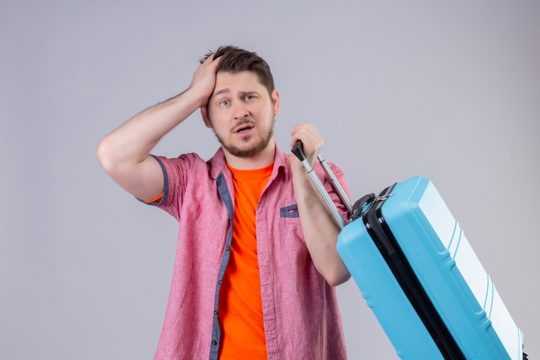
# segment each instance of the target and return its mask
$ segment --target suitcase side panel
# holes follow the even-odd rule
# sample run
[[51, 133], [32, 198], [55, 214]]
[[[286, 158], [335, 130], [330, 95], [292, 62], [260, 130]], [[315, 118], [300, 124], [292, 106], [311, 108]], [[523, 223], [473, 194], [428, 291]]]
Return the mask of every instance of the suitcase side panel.
[[423, 178], [416, 177], [397, 184], [391, 196], [384, 205], [382, 211], [385, 219], [434, 305], [467, 358], [484, 359], [503, 359], [514, 358], [519, 331], [513, 321], [507, 324], [508, 316], [504, 316], [504, 329], [509, 329], [506, 334], [496, 332], [489, 318], [490, 314], [483, 310], [485, 306], [493, 304], [495, 291], [492, 286], [493, 296], [488, 296], [488, 276], [446, 205], [430, 181]]
[[[504, 304], [492, 280], [481, 264], [476, 254], [464, 234], [462, 232], [460, 240], [453, 257], [457, 268], [464, 280], [463, 286], [469, 285], [470, 290], [474, 293], [474, 297], [490, 321], [492, 326], [511, 358], [521, 359], [522, 347], [520, 331], [517, 327], [508, 310]], [[479, 290], [480, 288], [484, 290], [483, 294]]]
[[338, 237], [337, 250], [360, 290], [365, 300], [377, 318], [401, 359], [442, 359], [440, 352], [396, 280], [381, 254], [366, 230], [361, 218], [346, 225]]

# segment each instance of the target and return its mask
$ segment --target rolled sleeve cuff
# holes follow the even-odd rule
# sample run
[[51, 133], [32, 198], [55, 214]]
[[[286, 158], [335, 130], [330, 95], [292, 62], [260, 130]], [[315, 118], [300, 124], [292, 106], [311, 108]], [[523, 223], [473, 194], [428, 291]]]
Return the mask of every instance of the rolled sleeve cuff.
[[150, 154], [159, 164], [162, 170], [164, 179], [163, 190], [161, 194], [157, 197], [153, 199], [147, 200], [142, 199], [134, 197], [139, 201], [145, 204], [150, 205], [164, 205], [167, 201], [169, 189], [169, 180], [167, 171], [165, 166], [159, 157], [152, 154]]

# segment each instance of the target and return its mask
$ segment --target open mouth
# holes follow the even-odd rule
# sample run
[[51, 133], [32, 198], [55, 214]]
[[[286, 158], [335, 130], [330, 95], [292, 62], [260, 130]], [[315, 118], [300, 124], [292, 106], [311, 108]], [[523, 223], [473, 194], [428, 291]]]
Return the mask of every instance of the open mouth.
[[248, 132], [255, 127], [254, 126], [253, 124], [244, 124], [238, 127], [234, 130], [234, 133], [239, 134], [243, 134]]

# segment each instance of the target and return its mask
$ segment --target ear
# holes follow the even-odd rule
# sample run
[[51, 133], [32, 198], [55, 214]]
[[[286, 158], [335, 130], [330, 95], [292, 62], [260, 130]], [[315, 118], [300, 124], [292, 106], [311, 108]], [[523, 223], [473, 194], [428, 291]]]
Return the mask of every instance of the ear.
[[275, 88], [272, 92], [271, 96], [273, 103], [273, 108], [274, 116], [276, 116], [279, 114], [280, 108], [280, 95], [279, 93]]
[[200, 108], [201, 115], [204, 123], [207, 128], [212, 128], [212, 125], [208, 115], [207, 107], [205, 106], [204, 106]]

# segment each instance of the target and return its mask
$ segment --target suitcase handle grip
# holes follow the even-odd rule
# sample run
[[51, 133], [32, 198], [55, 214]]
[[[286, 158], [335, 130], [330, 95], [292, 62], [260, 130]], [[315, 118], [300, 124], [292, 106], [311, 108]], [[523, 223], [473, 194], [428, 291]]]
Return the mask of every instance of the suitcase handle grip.
[[293, 147], [291, 151], [301, 162], [306, 159], [303, 148], [303, 143], [300, 141], [302, 140], [297, 140]]

